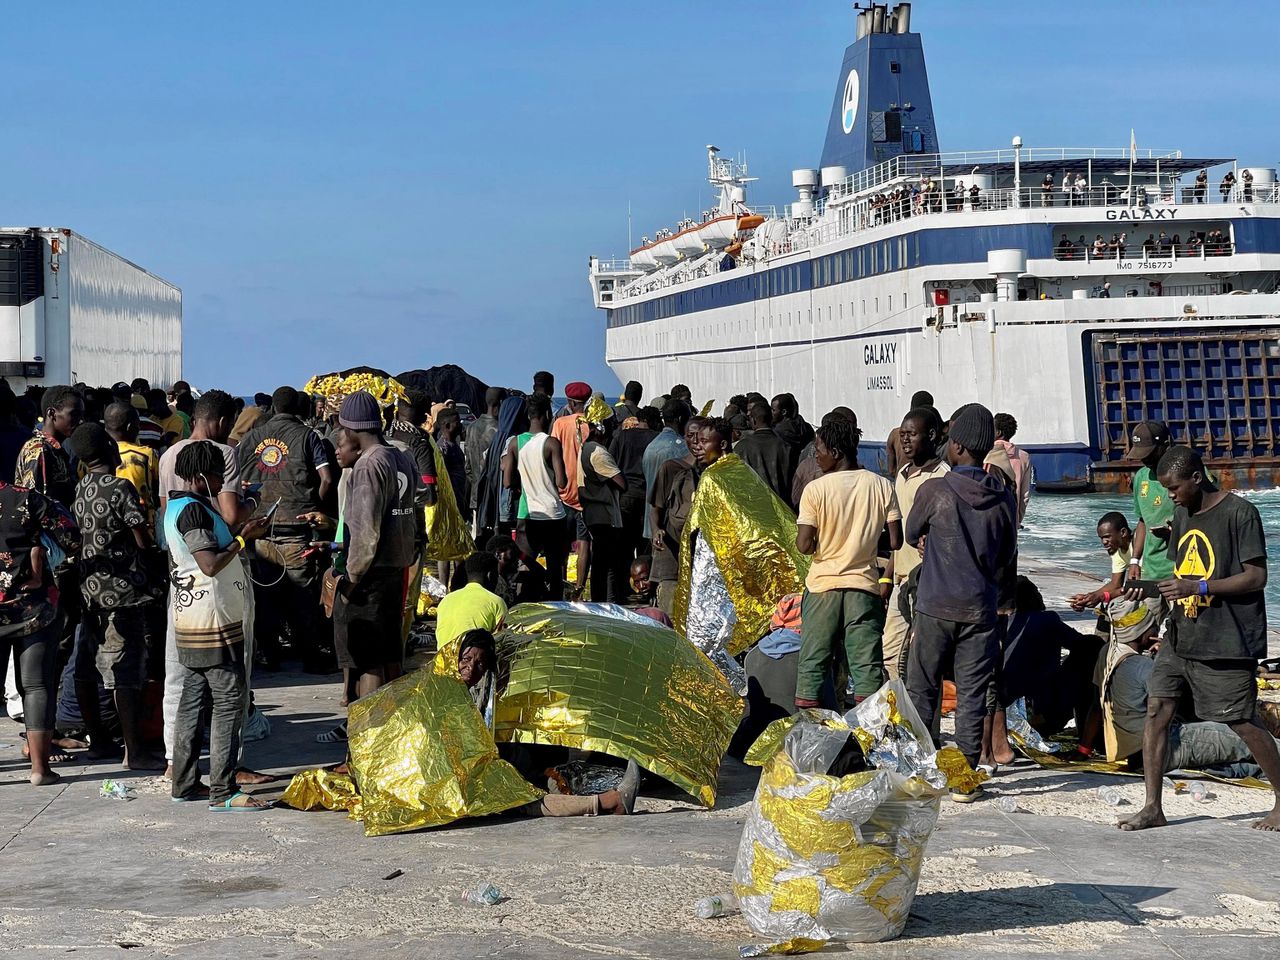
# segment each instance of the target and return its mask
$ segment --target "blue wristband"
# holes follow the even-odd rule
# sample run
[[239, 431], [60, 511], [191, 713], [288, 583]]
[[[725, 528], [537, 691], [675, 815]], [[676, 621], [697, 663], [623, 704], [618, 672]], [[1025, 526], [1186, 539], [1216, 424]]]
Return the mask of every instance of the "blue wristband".
[[1208, 580], [1201, 580], [1199, 583], [1198, 590], [1199, 596], [1204, 597], [1208, 595]]

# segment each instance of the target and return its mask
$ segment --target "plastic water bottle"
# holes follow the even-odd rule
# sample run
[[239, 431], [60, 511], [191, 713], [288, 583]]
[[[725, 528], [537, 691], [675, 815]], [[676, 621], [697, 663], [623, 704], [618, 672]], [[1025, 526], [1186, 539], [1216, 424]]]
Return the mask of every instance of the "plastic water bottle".
[[496, 905], [502, 898], [501, 891], [495, 886], [482, 880], [475, 887], [463, 892], [462, 899], [464, 903], [479, 906], [489, 906]]
[[706, 897], [696, 903], [695, 908], [695, 913], [698, 918], [705, 920], [727, 916], [738, 912], [739, 906], [736, 896], [731, 893], [724, 893]]
[[1012, 814], [1018, 811], [1018, 802], [1013, 796], [1002, 796], [997, 801], [999, 809], [1006, 814]]
[[128, 801], [133, 799], [133, 791], [130, 786], [121, 782], [107, 779], [101, 782], [99, 793], [100, 797], [109, 798]]
[[1113, 786], [1103, 786], [1098, 788], [1097, 795], [1103, 802], [1109, 806], [1118, 806], [1124, 801], [1117, 787]]
[[1212, 799], [1213, 795], [1210, 790], [1207, 784], [1198, 781], [1191, 783], [1189, 789], [1190, 795], [1195, 802], [1205, 802]]

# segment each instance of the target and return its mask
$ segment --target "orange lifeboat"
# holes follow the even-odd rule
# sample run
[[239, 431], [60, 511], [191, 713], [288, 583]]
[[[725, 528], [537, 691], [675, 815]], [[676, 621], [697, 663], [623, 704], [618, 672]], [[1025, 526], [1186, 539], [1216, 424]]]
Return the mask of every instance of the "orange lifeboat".
[[741, 241], [735, 241], [724, 248], [724, 252], [729, 255], [736, 257], [741, 253], [743, 245]]
[[762, 224], [765, 219], [762, 215], [753, 214], [749, 214], [738, 217], [737, 228], [741, 231], [754, 229]]

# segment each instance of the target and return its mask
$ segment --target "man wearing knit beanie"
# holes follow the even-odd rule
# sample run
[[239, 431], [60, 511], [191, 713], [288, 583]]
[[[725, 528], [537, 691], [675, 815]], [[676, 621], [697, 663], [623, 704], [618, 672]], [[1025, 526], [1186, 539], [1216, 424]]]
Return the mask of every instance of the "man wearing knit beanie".
[[[992, 412], [976, 403], [958, 409], [951, 425], [946, 451], [953, 470], [920, 486], [905, 526], [906, 542], [924, 546], [907, 674], [907, 688], [924, 723], [932, 728], [939, 701], [943, 669], [948, 659], [954, 658], [957, 703], [955, 723], [957, 745], [975, 768], [981, 762], [987, 691], [993, 682], [1000, 653], [999, 610], [1011, 602], [1016, 578], [1016, 509], [1013, 494], [1002, 480], [983, 471], [983, 460], [996, 440]], [[967, 793], [953, 792], [952, 798], [963, 803], [981, 797], [981, 787]]]
[[353, 434], [361, 455], [348, 474], [343, 526], [345, 535], [344, 571], [338, 580], [333, 611], [335, 646], [339, 664], [354, 677], [357, 696], [364, 697], [401, 674], [403, 651], [401, 628], [404, 605], [406, 572], [416, 561], [415, 495], [418, 479], [416, 466], [406, 452], [385, 442], [381, 409], [372, 395], [364, 390], [347, 396], [340, 407], [339, 424]]

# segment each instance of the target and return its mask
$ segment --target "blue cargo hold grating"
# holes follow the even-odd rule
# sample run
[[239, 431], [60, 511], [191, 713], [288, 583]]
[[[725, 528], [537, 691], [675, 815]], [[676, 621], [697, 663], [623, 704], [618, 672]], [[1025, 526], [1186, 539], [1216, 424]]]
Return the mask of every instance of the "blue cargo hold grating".
[[1187, 443], [1211, 460], [1280, 456], [1280, 327], [1204, 329], [1193, 332], [1089, 332], [1086, 353], [1092, 368], [1093, 440], [1103, 461], [1122, 460], [1134, 427], [1145, 419], [1165, 421], [1175, 443]]

